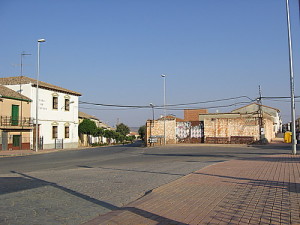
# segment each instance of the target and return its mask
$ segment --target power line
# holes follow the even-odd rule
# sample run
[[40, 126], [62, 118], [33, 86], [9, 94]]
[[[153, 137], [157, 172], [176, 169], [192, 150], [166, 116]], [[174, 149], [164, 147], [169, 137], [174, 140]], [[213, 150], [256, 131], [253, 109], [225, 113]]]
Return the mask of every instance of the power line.
[[[243, 105], [249, 104], [254, 102], [256, 101], [249, 101], [245, 102], [238, 102], [230, 104], [225, 105], [211, 106], [205, 106], [201, 108], [203, 108], [207, 109], [222, 108], [230, 107], [234, 106]], [[131, 108], [113, 109], [106, 109], [92, 108], [80, 107], [81, 109], [85, 109], [102, 110], [107, 110], [122, 111], [127, 110], [144, 109], [149, 109], [148, 105], [147, 107], [143, 108], [142, 107], [138, 108]], [[172, 108], [168, 107], [169, 110], [183, 110], [187, 108], [178, 108], [176, 107]], [[162, 106], [155, 106], [154, 108], [157, 110], [161, 110], [165, 108]], [[197, 109], [200, 107], [189, 107], [189, 109]]]
[[[214, 103], [224, 101], [234, 100], [242, 98], [246, 98], [250, 100], [251, 102], [256, 101], [246, 96], [240, 96], [238, 97], [228, 98], [213, 100], [204, 101], [188, 103], [172, 104], [166, 105], [166, 107], [183, 106], [193, 105], [200, 104]], [[148, 105], [122, 105], [112, 104], [96, 103], [81, 101], [79, 101], [80, 104], [84, 104], [98, 106], [109, 107], [128, 108], [137, 108], [135, 109], [144, 108], [149, 108], [152, 106]], [[164, 107], [165, 106], [154, 106], [156, 109]]]

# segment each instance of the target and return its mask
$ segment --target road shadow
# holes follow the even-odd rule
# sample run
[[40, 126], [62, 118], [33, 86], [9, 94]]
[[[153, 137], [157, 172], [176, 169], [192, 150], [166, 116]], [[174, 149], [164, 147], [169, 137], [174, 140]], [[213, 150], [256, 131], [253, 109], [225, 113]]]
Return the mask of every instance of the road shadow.
[[78, 165], [78, 167], [83, 168], [91, 169], [93, 168], [97, 168], [105, 170], [113, 170], [118, 171], [133, 172], [142, 173], [159, 174], [171, 175], [180, 176], [185, 176], [186, 174], [173, 173], [165, 172], [159, 172], [143, 170], [126, 169], [122, 169], [109, 167], [94, 167], [83, 165]]
[[25, 190], [38, 188], [49, 185], [44, 182], [34, 180], [23, 177], [1, 177], [0, 180], [0, 195], [5, 194], [13, 193], [16, 192], [20, 192]]
[[[20, 172], [14, 171], [10, 173], [17, 174], [22, 177], [18, 177], [10, 178], [11, 177], [0, 178], [1, 185], [0, 188], [0, 194], [6, 194], [14, 192], [22, 191], [34, 188], [37, 188], [45, 186], [51, 186], [58, 189], [82, 199], [98, 205], [110, 210], [114, 213], [110, 214], [110, 212], [103, 216], [104, 220], [107, 216], [115, 216], [116, 213], [120, 212], [129, 211], [137, 215], [157, 222], [158, 225], [166, 224], [170, 224], [187, 225], [187, 224], [176, 221], [144, 210], [136, 207], [119, 207], [109, 203], [91, 197], [68, 188], [64, 187], [53, 182], [49, 182], [26, 174]], [[102, 216], [94, 219], [102, 218]], [[86, 223], [89, 224], [89, 222]]]

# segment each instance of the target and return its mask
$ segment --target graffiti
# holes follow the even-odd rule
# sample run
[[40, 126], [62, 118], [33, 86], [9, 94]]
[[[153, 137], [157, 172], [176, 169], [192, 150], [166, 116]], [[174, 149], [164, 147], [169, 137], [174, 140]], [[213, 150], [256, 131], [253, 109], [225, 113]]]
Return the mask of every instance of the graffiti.
[[[176, 135], [178, 142], [203, 142], [201, 141], [204, 136], [203, 123], [197, 121], [195, 122], [177, 122], [176, 127]], [[198, 139], [196, 140], [190, 141], [193, 139]]]

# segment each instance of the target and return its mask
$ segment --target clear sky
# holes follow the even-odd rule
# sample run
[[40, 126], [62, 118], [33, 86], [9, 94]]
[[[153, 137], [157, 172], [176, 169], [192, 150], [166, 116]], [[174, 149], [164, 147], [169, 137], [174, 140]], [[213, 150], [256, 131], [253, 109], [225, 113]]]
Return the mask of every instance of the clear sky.
[[[139, 105], [148, 106], [150, 102], [157, 106], [163, 106], [163, 79], [160, 74], [166, 74], [166, 82], [167, 104], [179, 104], [245, 96], [255, 100], [259, 95], [258, 88], [260, 84], [263, 96], [290, 96], [290, 88], [285, 0], [41, 0], [0, 0], [0, 25], [1, 29], [0, 42], [0, 77], [20, 76], [20, 55], [23, 51], [32, 55], [23, 57], [23, 75], [36, 78], [37, 52], [37, 40], [44, 37], [47, 41], [41, 45], [41, 65], [40, 80], [82, 93], [81, 101], [104, 104], [125, 105]], [[139, 126], [144, 124], [146, 119], [152, 118], [152, 109], [122, 109], [81, 104], [80, 110], [95, 116], [112, 126], [118, 121], [131, 126]], [[290, 0], [291, 6], [295, 75], [295, 95], [300, 96], [299, 86], [300, 34], [298, 0]], [[263, 104], [280, 109], [284, 122], [291, 120], [289, 102], [263, 100]], [[185, 106], [179, 108], [197, 107], [203, 108], [250, 101], [246, 97], [236, 100]], [[210, 108], [209, 112], [227, 112], [242, 105], [238, 103], [235, 107], [221, 108]], [[182, 110], [167, 111], [179, 117], [183, 116]], [[155, 109], [155, 118], [164, 112], [160, 109]], [[300, 110], [298, 102], [295, 110], [298, 118]]]

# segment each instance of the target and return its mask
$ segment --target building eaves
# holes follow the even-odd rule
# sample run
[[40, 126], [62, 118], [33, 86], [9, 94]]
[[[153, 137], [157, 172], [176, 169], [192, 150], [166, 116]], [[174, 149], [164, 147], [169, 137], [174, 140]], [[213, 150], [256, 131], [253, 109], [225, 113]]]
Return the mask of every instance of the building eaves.
[[[37, 82], [35, 79], [24, 76], [20, 76], [16, 77], [8, 77], [0, 78], [0, 84], [5, 85], [9, 85], [26, 84], [33, 84], [31, 85], [35, 87]], [[42, 88], [60, 92], [70, 94], [77, 96], [81, 96], [81, 93], [70, 90], [54, 85], [41, 81], [39, 81], [39, 87]]]
[[245, 106], [243, 106], [239, 108], [232, 110], [232, 112], [237, 111], [241, 109], [245, 108], [251, 105], [255, 105], [264, 107], [272, 109], [278, 112], [280, 112], [280, 110], [276, 108], [270, 107], [265, 105], [261, 105], [257, 103], [253, 103], [249, 104]]
[[78, 113], [78, 117], [85, 119], [89, 119], [100, 120], [94, 116], [88, 114], [80, 111]]
[[4, 98], [17, 100], [30, 102], [33, 101], [29, 98], [13, 90], [2, 85], [0, 85], [0, 97], [3, 98]]

